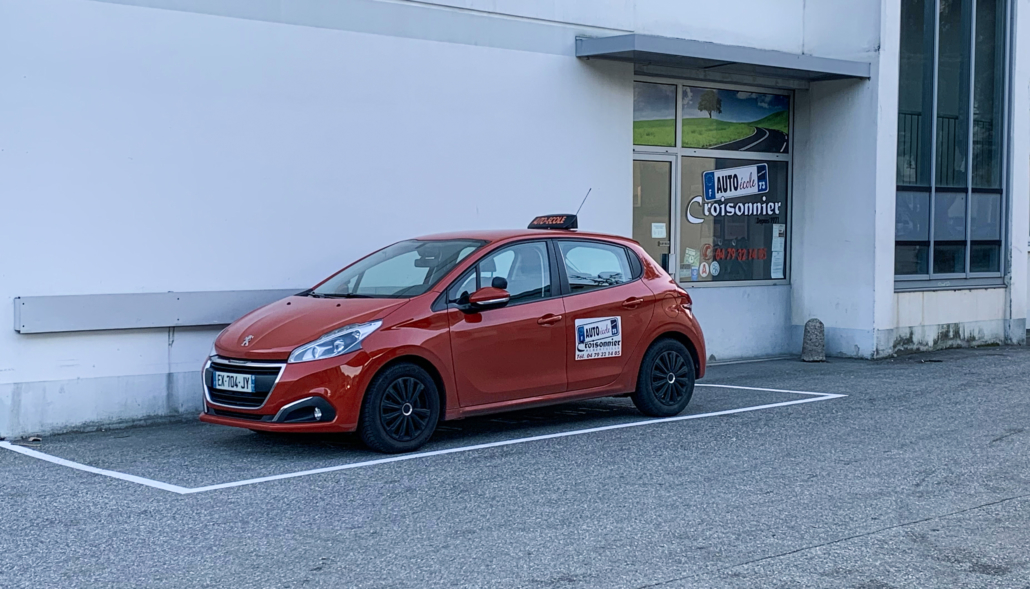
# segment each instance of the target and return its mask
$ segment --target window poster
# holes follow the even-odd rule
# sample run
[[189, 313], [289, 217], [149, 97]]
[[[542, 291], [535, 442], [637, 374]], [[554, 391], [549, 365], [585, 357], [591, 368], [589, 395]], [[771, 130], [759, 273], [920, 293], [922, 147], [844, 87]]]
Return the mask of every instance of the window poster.
[[682, 282], [720, 282], [786, 279], [786, 226], [788, 215], [788, 162], [779, 161], [744, 160], [723, 158], [683, 157], [681, 179], [680, 243], [684, 254], [678, 269], [678, 279]]
[[779, 153], [787, 153], [789, 148], [789, 96], [781, 95], [687, 86], [683, 86], [681, 100], [682, 124], [682, 147], [688, 148]]

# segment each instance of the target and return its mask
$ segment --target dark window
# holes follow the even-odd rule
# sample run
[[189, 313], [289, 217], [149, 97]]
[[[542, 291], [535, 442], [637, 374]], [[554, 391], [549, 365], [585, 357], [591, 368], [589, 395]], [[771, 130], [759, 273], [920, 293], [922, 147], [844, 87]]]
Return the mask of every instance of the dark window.
[[1001, 134], [1004, 81], [1004, 46], [1002, 42], [1005, 36], [1004, 19], [1004, 0], [976, 0], [975, 57], [973, 103], [973, 140], [972, 175], [974, 188], [1001, 189]]
[[623, 247], [598, 242], [576, 241], [560, 241], [559, 246], [568, 277], [570, 288], [573, 294], [626, 283], [633, 279], [633, 272], [626, 251]]
[[898, 191], [896, 199], [896, 228], [895, 273], [899, 275], [919, 275], [928, 274], [929, 246], [929, 217], [929, 192], [904, 192]]
[[[895, 267], [896, 276], [921, 278], [967, 276], [974, 273], [1001, 273], [1002, 215], [1004, 208], [1001, 174], [1005, 46], [1006, 0], [902, 0], [901, 18]], [[925, 123], [935, 117], [933, 126]]]
[[931, 127], [933, 91], [934, 3], [921, 0], [903, 0], [901, 11], [901, 29], [899, 93], [899, 119], [897, 165], [897, 181], [899, 185], [929, 187]]

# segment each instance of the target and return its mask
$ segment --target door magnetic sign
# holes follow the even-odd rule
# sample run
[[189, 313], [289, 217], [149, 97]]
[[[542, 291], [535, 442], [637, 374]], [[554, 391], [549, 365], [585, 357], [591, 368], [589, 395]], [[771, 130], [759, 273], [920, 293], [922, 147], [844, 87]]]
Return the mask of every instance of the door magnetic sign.
[[601, 318], [594, 318], [576, 319], [575, 323], [576, 331], [576, 360], [581, 360], [614, 357], [621, 356], [621, 317], [605, 317]]

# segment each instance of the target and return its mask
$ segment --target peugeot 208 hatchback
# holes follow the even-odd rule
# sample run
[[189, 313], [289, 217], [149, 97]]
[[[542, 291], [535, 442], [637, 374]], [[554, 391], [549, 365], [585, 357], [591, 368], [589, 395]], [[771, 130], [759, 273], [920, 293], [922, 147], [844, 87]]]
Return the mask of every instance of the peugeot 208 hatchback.
[[477, 231], [424, 237], [392, 244], [350, 265], [313, 288], [251, 312], [227, 327], [218, 337], [203, 370], [205, 401], [201, 421], [262, 431], [293, 432], [357, 432], [369, 447], [384, 452], [412, 451], [428, 441], [439, 421], [533, 406], [630, 393], [638, 410], [649, 416], [672, 416], [684, 410], [691, 398], [695, 382], [705, 371], [705, 344], [688, 295], [635, 241], [616, 236], [577, 232], [575, 216], [558, 215], [536, 219], [528, 231]]

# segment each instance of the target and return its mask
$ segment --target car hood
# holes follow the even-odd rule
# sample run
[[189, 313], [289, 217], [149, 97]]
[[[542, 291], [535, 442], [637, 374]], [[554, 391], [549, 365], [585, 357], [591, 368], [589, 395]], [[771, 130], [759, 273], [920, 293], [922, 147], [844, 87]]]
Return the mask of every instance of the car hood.
[[[381, 319], [407, 302], [407, 299], [358, 299], [318, 298], [303, 296], [292, 296], [253, 311], [233, 323], [218, 336], [215, 343], [216, 352], [221, 356], [231, 358], [261, 360], [285, 360], [296, 347], [314, 340], [326, 333], [347, 325]], [[249, 338], [247, 345], [242, 344]]]

